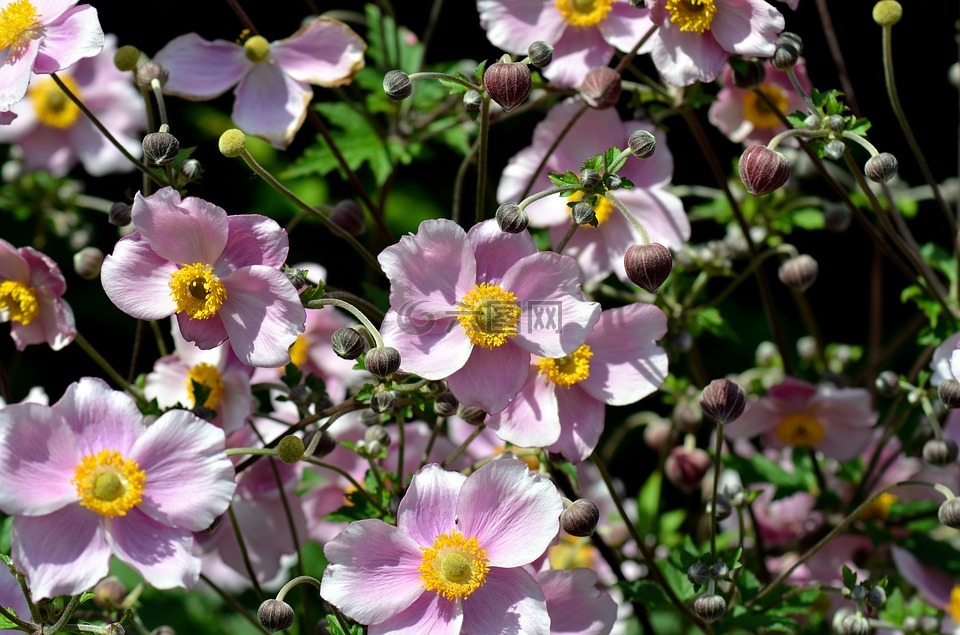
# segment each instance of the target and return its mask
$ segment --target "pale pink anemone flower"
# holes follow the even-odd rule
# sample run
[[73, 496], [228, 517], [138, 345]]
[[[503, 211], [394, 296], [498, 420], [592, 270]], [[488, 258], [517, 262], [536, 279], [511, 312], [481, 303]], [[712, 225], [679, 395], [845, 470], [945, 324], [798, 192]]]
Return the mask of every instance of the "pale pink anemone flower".
[[238, 358], [247, 365], [274, 367], [290, 363], [289, 348], [304, 329], [305, 311], [294, 286], [280, 269], [288, 253], [288, 234], [273, 220], [260, 215], [228, 215], [222, 208], [194, 196], [181, 200], [179, 192], [167, 186], [147, 198], [137, 192], [132, 209], [132, 221], [137, 230], [121, 239], [102, 265], [101, 280], [107, 296], [125, 313], [142, 320], [159, 320], [176, 313], [181, 334], [202, 349], [212, 349], [228, 339]]
[[551, 628], [544, 594], [534, 577], [522, 567], [541, 556], [558, 533], [562, 502], [554, 485], [513, 458], [491, 461], [467, 477], [430, 463], [415, 476], [399, 507], [396, 527], [375, 519], [353, 522], [323, 549], [329, 563], [322, 578], [321, 596], [351, 618], [367, 626], [370, 635], [400, 631], [427, 634], [523, 632], [532, 635], [547, 635]]
[[[628, 190], [621, 189], [614, 192], [646, 229], [651, 240], [674, 250], [678, 249], [690, 238], [690, 225], [681, 200], [666, 189], [673, 176], [673, 159], [662, 132], [648, 123], [640, 121], [622, 121], [614, 109], [599, 110], [589, 109], [577, 120], [548, 159], [540, 173], [533, 178], [536, 169], [545, 154], [582, 104], [579, 99], [569, 99], [552, 108], [534, 130], [532, 144], [511, 158], [501, 177], [496, 196], [500, 203], [518, 203], [527, 195], [553, 187], [547, 176], [548, 172], [578, 172], [584, 161], [613, 147], [625, 148], [630, 134], [637, 129], [648, 129], [657, 139], [656, 152], [643, 161], [631, 157], [618, 173], [632, 181], [636, 187]], [[641, 242], [640, 234], [607, 199], [601, 198], [596, 210], [598, 227], [582, 226], [570, 240], [564, 252], [578, 259], [586, 285], [599, 282], [613, 272], [624, 282], [628, 282], [623, 263], [624, 254], [630, 246]], [[556, 244], [567, 230], [571, 221], [571, 208], [567, 206], [568, 199], [551, 196], [531, 203], [525, 208], [532, 227], [551, 227], [551, 239]], [[524, 193], [532, 177], [534, 184]]]
[[890, 549], [893, 562], [901, 576], [918, 591], [923, 600], [934, 608], [944, 610], [946, 614], [939, 633], [955, 633], [960, 623], [960, 580], [940, 568], [920, 561], [909, 549], [894, 544]]
[[[481, 22], [490, 42], [499, 49], [516, 55], [526, 55], [528, 47], [535, 41], [545, 41], [554, 47], [553, 60], [541, 73], [557, 86], [577, 87], [591, 68], [608, 66], [616, 50], [629, 53], [653, 27], [648, 10], [634, 7], [626, 0], [594, 0], [587, 2], [572, 0], [476, 0]], [[649, 40], [639, 52], [649, 53], [652, 45]]]
[[[734, 84], [732, 71], [729, 66], [724, 69], [722, 77], [723, 86], [708, 111], [708, 120], [733, 142], [748, 145], [767, 145], [774, 136], [786, 129], [777, 113], [790, 114], [796, 111], [806, 111], [802, 97], [796, 92], [786, 72], [777, 70], [766, 61], [764, 65], [766, 74], [764, 81], [758, 88], [775, 106], [775, 111], [753, 90], [741, 89]], [[811, 85], [807, 75], [804, 61], [801, 57], [792, 69], [800, 85], [809, 92]]]
[[23, 98], [31, 81], [31, 73], [50, 74], [63, 70], [81, 59], [97, 55], [103, 46], [104, 38], [96, 9], [87, 4], [76, 6], [76, 0], [0, 0], [0, 111], [8, 111], [12, 105]]
[[752, 57], [768, 58], [774, 54], [776, 36], [784, 29], [784, 17], [773, 7], [763, 0], [647, 0], [651, 19], [660, 27], [654, 37], [652, 59], [663, 80], [671, 85], [686, 86], [698, 81], [712, 82], [720, 73], [730, 54]]
[[235, 488], [234, 471], [224, 452], [224, 432], [185, 410], [168, 411], [148, 426], [131, 396], [111, 389], [100, 379], [87, 377], [69, 386], [61, 399], [52, 406], [16, 404], [0, 409], [0, 510], [14, 516], [11, 557], [27, 578], [33, 600], [83, 593], [108, 573], [111, 554], [136, 569], [148, 583], [158, 588], [191, 587], [198, 579], [201, 561], [193, 553], [193, 532], [205, 529], [227, 508]]
[[[0, 142], [19, 144], [24, 150], [24, 167], [28, 170], [43, 169], [58, 177], [63, 176], [80, 161], [88, 175], [99, 176], [110, 173], [132, 171], [134, 166], [94, 125], [65, 94], [50, 77], [35, 76], [25, 98], [10, 109], [18, 117], [10, 125], [0, 127]], [[81, 60], [58, 76], [133, 156], [140, 156], [142, 132], [147, 127], [143, 99], [131, 83], [130, 74], [117, 69], [114, 63], [117, 37], [111, 34], [106, 36], [102, 52], [94, 57]]]
[[416, 235], [408, 235], [381, 253], [378, 260], [391, 283], [390, 304], [381, 331], [385, 343], [401, 352], [401, 370], [429, 379], [446, 379], [451, 392], [463, 403], [494, 413], [503, 410], [526, 382], [531, 354], [547, 357], [562, 357], [575, 351], [583, 343], [599, 318], [600, 305], [582, 300], [579, 283], [579, 269], [574, 258], [550, 252], [539, 252], [529, 233], [509, 234], [501, 231], [494, 220], [485, 221], [465, 232], [456, 222], [444, 219], [423, 221]]
[[18, 350], [23, 351], [26, 346], [45, 342], [54, 350], [60, 350], [73, 341], [76, 331], [73, 311], [67, 302], [61, 297], [66, 290], [66, 283], [57, 265], [52, 259], [30, 247], [15, 248], [4, 240], [0, 238], [0, 323], [11, 322], [11, 335]]
[[[31, 616], [28, 604], [23, 592], [18, 581], [8, 567], [4, 565], [0, 567], [0, 605], [12, 610], [19, 618], [30, 621]], [[23, 633], [18, 629], [0, 629], [0, 633]]]
[[667, 320], [662, 311], [653, 305], [636, 303], [602, 312], [596, 326], [580, 347], [566, 357], [551, 359], [534, 356], [526, 382], [518, 394], [502, 412], [488, 417], [485, 424], [503, 440], [522, 447], [545, 447], [573, 462], [583, 461], [592, 453], [603, 431], [606, 405], [625, 405], [634, 403], [655, 391], [666, 377], [668, 362], [666, 352], [655, 343], [667, 333]]
[[605, 635], [610, 633], [617, 619], [618, 605], [607, 591], [603, 590], [597, 575], [593, 570], [585, 568], [574, 569], [547, 569], [536, 574], [537, 581], [545, 596], [551, 626], [550, 631], [551, 635]]
[[248, 134], [262, 138], [281, 149], [287, 147], [305, 120], [307, 108], [313, 97], [312, 85], [334, 87], [350, 83], [353, 77], [364, 65], [365, 42], [344, 23], [328, 18], [314, 18], [289, 37], [272, 43], [258, 35], [247, 38], [243, 44], [222, 40], [206, 41], [194, 32], [179, 36], [162, 48], [153, 59], [169, 70], [169, 78], [163, 88], [165, 93], [193, 100], [212, 100], [236, 84], [232, 118], [236, 126]]
[[[946, 379], [960, 379], [960, 331], [945, 339], [934, 351], [930, 364], [930, 368], [933, 372], [930, 379], [931, 385], [938, 387]], [[951, 431], [955, 434], [960, 435], [960, 409], [950, 409], [942, 425], [944, 431]]]
[[861, 388], [837, 388], [824, 385], [817, 386], [789, 376], [781, 383], [771, 388], [766, 396], [748, 403], [743, 415], [724, 429], [724, 434], [732, 439], [763, 435], [768, 446], [778, 448], [787, 446], [808, 447], [821, 452], [828, 457], [843, 461], [859, 457], [873, 438], [873, 427], [879, 415], [872, 407], [869, 391]]
[[174, 346], [174, 352], [157, 360], [152, 371], [145, 376], [144, 394], [147, 399], [155, 399], [162, 410], [179, 404], [186, 409], [197, 406], [193, 382], [200, 384], [210, 392], [202, 405], [216, 413], [211, 422], [222, 428], [228, 435], [243, 427], [253, 410], [253, 397], [251, 387], [251, 376], [253, 369], [239, 360], [231, 348], [224, 344], [208, 350], [203, 350], [183, 338], [176, 319], [171, 319], [171, 330]]

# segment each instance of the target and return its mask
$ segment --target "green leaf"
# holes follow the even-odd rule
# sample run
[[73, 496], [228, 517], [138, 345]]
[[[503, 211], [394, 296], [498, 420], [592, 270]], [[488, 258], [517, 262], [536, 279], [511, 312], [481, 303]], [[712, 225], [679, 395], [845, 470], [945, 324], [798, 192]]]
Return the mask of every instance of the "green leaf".
[[327, 627], [327, 632], [331, 635], [363, 635], [364, 631], [362, 625], [351, 625], [349, 632], [345, 632], [341, 627], [335, 615], [328, 614], [326, 615]]
[[853, 572], [850, 568], [843, 564], [842, 569], [842, 577], [844, 586], [851, 591], [856, 587], [858, 583], [858, 579], [857, 574]]
[[618, 585], [623, 591], [625, 598], [632, 603], [639, 603], [651, 610], [668, 606], [672, 603], [661, 586], [653, 581], [648, 580], [620, 581]]
[[579, 176], [568, 170], [565, 174], [555, 173], [548, 173], [548, 177], [555, 186], [562, 187], [570, 185], [579, 188], [580, 184]]
[[727, 467], [738, 472], [745, 484], [770, 483], [776, 487], [774, 498], [781, 498], [800, 491], [808, 491], [812, 475], [784, 470], [779, 462], [767, 458], [759, 454], [747, 458], [729, 455], [724, 455], [723, 460]]
[[658, 517], [662, 480], [662, 471], [653, 471], [641, 489], [638, 495], [637, 528], [641, 535], [655, 533], [656, 521]]

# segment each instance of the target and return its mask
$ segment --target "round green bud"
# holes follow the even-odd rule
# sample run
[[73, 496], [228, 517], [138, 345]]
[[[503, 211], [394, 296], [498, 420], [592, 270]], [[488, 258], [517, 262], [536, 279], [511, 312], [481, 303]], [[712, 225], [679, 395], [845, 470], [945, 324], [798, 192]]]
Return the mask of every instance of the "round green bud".
[[245, 151], [246, 139], [245, 134], [238, 129], [229, 129], [222, 134], [219, 140], [219, 150], [225, 157], [232, 158], [239, 156]]
[[903, 11], [901, 4], [895, 0], [882, 0], [874, 6], [872, 13], [873, 20], [879, 25], [883, 27], [889, 27], [895, 25], [901, 20]]
[[114, 56], [114, 63], [117, 69], [123, 71], [132, 71], [136, 69], [137, 63], [140, 57], [140, 52], [137, 47], [130, 45], [125, 45], [117, 49]]
[[302, 439], [294, 435], [287, 435], [281, 439], [277, 446], [278, 455], [283, 462], [287, 464], [294, 464], [300, 461], [304, 457], [305, 447]]

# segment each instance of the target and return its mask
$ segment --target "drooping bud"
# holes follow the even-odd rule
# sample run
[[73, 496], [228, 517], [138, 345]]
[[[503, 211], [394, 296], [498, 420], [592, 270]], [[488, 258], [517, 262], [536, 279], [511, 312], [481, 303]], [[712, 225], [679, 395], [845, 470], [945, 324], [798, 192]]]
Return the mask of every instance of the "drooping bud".
[[364, 439], [369, 443], [376, 442], [385, 447], [389, 446], [391, 441], [389, 434], [385, 428], [382, 425], [376, 424], [368, 427], [364, 433]]
[[472, 406], [467, 406], [460, 404], [458, 411], [458, 416], [471, 425], [479, 425], [484, 422], [487, 415], [485, 411], [478, 407]]
[[595, 211], [591, 205], [585, 201], [582, 200], [577, 202], [572, 209], [572, 220], [578, 224], [583, 225], [587, 224], [596, 225], [597, 223], [597, 219]]
[[118, 48], [114, 55], [114, 63], [117, 69], [124, 72], [135, 70], [141, 53], [137, 47], [130, 45], [125, 45]]
[[628, 279], [641, 288], [651, 293], [656, 293], [669, 275], [672, 269], [673, 259], [668, 249], [659, 243], [652, 243], [645, 245], [631, 245], [627, 250], [624, 256], [624, 266]]
[[304, 441], [299, 437], [293, 434], [282, 437], [277, 446], [278, 457], [286, 464], [294, 464], [298, 462], [303, 458], [305, 450]]
[[577, 499], [560, 514], [560, 525], [565, 532], [576, 537], [589, 537], [595, 532], [600, 516], [599, 508], [592, 501], [585, 499]]
[[186, 182], [190, 182], [199, 179], [202, 175], [203, 171], [201, 163], [196, 159], [190, 158], [183, 162], [180, 167], [180, 173]]
[[173, 161], [179, 152], [180, 146], [179, 142], [175, 136], [165, 131], [161, 131], [154, 133], [150, 133], [145, 136], [142, 142], [142, 146], [145, 158], [149, 164], [158, 166], [167, 164]]
[[778, 276], [781, 282], [792, 289], [801, 292], [806, 291], [816, 280], [818, 273], [818, 264], [816, 260], [807, 254], [802, 254], [783, 261], [778, 270]]
[[952, 498], [942, 503], [938, 511], [938, 518], [942, 524], [955, 529], [960, 529], [960, 499], [956, 498]]
[[73, 259], [74, 269], [78, 276], [85, 280], [91, 280], [96, 279], [99, 275], [104, 258], [103, 252], [99, 249], [92, 246], [87, 246], [75, 253]]
[[257, 614], [258, 620], [264, 628], [270, 632], [278, 632], [286, 629], [293, 625], [295, 617], [294, 611], [291, 606], [284, 602], [273, 599], [268, 599], [263, 602], [258, 609]]
[[696, 448], [689, 449], [683, 446], [677, 446], [671, 450], [664, 464], [664, 473], [667, 478], [682, 491], [689, 493], [699, 487], [702, 480], [711, 465], [711, 461], [708, 453], [702, 449]]
[[441, 395], [440, 395], [435, 399], [433, 409], [435, 414], [442, 417], [448, 417], [457, 413], [459, 402], [455, 396], [451, 393], [446, 393]]
[[383, 90], [389, 97], [395, 100], [404, 100], [412, 94], [412, 82], [408, 74], [400, 70], [391, 70], [386, 73], [383, 80]]
[[727, 578], [731, 570], [725, 561], [719, 561], [711, 566], [710, 571], [711, 577], [716, 580], [722, 580]]
[[835, 139], [828, 142], [824, 147], [824, 155], [831, 160], [838, 160], [842, 158], [846, 150], [846, 144], [842, 141]]
[[870, 635], [873, 631], [872, 627], [870, 624], [869, 619], [859, 614], [845, 616], [841, 624], [841, 631], [843, 635]]
[[709, 568], [700, 561], [696, 561], [688, 567], [686, 574], [689, 581], [695, 585], [702, 585], [708, 580], [710, 573]]
[[352, 360], [356, 359], [367, 350], [367, 340], [358, 332], [354, 329], [349, 327], [343, 327], [336, 330], [331, 337], [331, 345], [335, 353], [343, 359]]
[[122, 202], [115, 202], [112, 205], [108, 214], [108, 221], [112, 224], [119, 227], [124, 227], [128, 225], [132, 222], [132, 209], [129, 204]]
[[609, 190], [618, 190], [621, 186], [622, 180], [620, 176], [616, 174], [606, 174], [603, 178], [603, 182], [605, 187]]
[[400, 353], [394, 347], [383, 346], [370, 349], [365, 357], [367, 370], [381, 379], [385, 378], [399, 370], [401, 362]]
[[95, 594], [93, 599], [95, 604], [102, 609], [109, 611], [113, 611], [120, 608], [127, 595], [127, 590], [124, 584], [115, 576], [110, 576], [101, 580], [93, 587], [92, 592]]
[[601, 178], [600, 173], [595, 170], [589, 168], [585, 168], [580, 172], [579, 179], [580, 185], [585, 188], [592, 188], [599, 184]]
[[832, 203], [826, 205], [823, 212], [824, 216], [824, 225], [826, 230], [838, 233], [845, 231], [850, 225], [852, 219], [852, 215], [848, 208], [841, 204]]
[[135, 74], [135, 80], [138, 86], [144, 89], [150, 89], [154, 79], [158, 80], [161, 86], [165, 85], [169, 77], [169, 71], [163, 66], [155, 61], [150, 60], [137, 67]]
[[722, 618], [726, 612], [726, 602], [722, 596], [715, 594], [705, 593], [696, 597], [693, 603], [693, 609], [696, 614], [707, 623], [712, 623]]
[[282, 271], [291, 283], [298, 291], [304, 288], [307, 284], [307, 279], [308, 271], [290, 266], [284, 263]]
[[875, 380], [875, 387], [879, 395], [886, 397], [891, 398], [897, 395], [899, 391], [899, 376], [893, 371], [887, 370], [880, 373]]
[[952, 409], [960, 407], [960, 383], [955, 379], [951, 378], [942, 381], [938, 387], [938, 394], [940, 399], [947, 407]]
[[956, 442], [951, 439], [929, 439], [923, 446], [922, 454], [924, 461], [932, 465], [939, 466], [946, 466], [956, 461], [958, 454], [958, 447]]
[[795, 34], [788, 32], [783, 32], [778, 37], [776, 41], [776, 48], [773, 56], [770, 61], [771, 65], [778, 70], [786, 70], [793, 67], [799, 59], [802, 49], [802, 40]]
[[638, 129], [631, 133], [628, 139], [628, 144], [631, 151], [634, 156], [640, 159], [645, 159], [653, 155], [656, 147], [656, 140], [653, 134], [646, 130]]
[[740, 417], [744, 411], [746, 403], [745, 391], [736, 383], [727, 379], [718, 379], [710, 382], [702, 391], [699, 403], [704, 414], [714, 422], [724, 425], [729, 423]]
[[330, 221], [352, 236], [360, 236], [366, 231], [366, 225], [364, 213], [360, 205], [355, 201], [348, 198], [337, 203], [332, 210], [330, 214]]
[[463, 105], [467, 111], [476, 111], [480, 109], [483, 99], [482, 95], [477, 91], [472, 89], [466, 91], [463, 95]]
[[[718, 522], [729, 518], [733, 510], [729, 497], [718, 493], [716, 504], [716, 518]], [[705, 510], [707, 515], [713, 515], [713, 499], [706, 501]]]
[[743, 60], [741, 64], [733, 67], [733, 74], [732, 74], [734, 85], [741, 89], [748, 90], [759, 87], [763, 82], [765, 78], [766, 72], [763, 62], [756, 60]]
[[321, 458], [331, 453], [337, 446], [337, 440], [326, 430], [319, 431], [310, 433], [304, 440], [305, 444], [308, 448], [315, 443], [316, 444], [310, 456], [317, 458]]
[[528, 48], [528, 55], [531, 64], [537, 68], [541, 69], [550, 64], [553, 58], [554, 48], [546, 42], [542, 41], [534, 41]]
[[885, 604], [887, 597], [885, 590], [879, 586], [873, 586], [870, 590], [866, 598], [866, 602], [871, 608], [878, 609], [882, 607]]
[[872, 13], [873, 20], [879, 25], [883, 27], [887, 27], [895, 25], [901, 20], [903, 11], [901, 4], [895, 0], [882, 0], [875, 4]]
[[506, 203], [498, 207], [495, 217], [499, 227], [504, 233], [515, 234], [520, 233], [526, 230], [528, 226], [528, 217], [525, 211], [515, 204], [511, 203]]
[[239, 156], [245, 151], [246, 137], [244, 133], [238, 129], [229, 129], [221, 135], [219, 142], [219, 149], [222, 155], [229, 158], [233, 158]]
[[886, 182], [890, 180], [897, 174], [898, 164], [896, 157], [889, 153], [884, 152], [870, 158], [865, 165], [864, 170], [865, 175], [872, 180], [879, 183]]
[[609, 67], [596, 67], [589, 70], [585, 76], [579, 88], [579, 92], [585, 103], [592, 108], [599, 109], [606, 109], [615, 106], [620, 97], [622, 91], [621, 78], [618, 72]]
[[785, 156], [762, 145], [754, 145], [747, 148], [741, 156], [739, 163], [739, 175], [746, 188], [747, 192], [754, 196], [761, 196], [771, 193], [783, 185], [790, 176], [790, 166]]
[[487, 68], [483, 76], [483, 83], [491, 99], [499, 105], [504, 111], [509, 112], [524, 102], [529, 94], [532, 86], [532, 81], [529, 69], [525, 64], [510, 62], [496, 62]]
[[389, 413], [393, 411], [396, 403], [396, 397], [393, 391], [378, 390], [372, 394], [370, 400], [370, 406], [372, 411], [379, 414]]

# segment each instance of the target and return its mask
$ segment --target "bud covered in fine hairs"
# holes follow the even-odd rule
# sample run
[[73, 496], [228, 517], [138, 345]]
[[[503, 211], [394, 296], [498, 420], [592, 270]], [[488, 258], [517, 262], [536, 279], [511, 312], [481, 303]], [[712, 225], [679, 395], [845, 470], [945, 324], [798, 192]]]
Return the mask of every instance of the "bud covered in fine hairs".
[[894, 155], [884, 152], [870, 158], [863, 169], [866, 176], [875, 182], [888, 182], [896, 175], [898, 167], [898, 162]]
[[361, 355], [367, 350], [367, 343], [366, 338], [354, 329], [350, 327], [343, 327], [336, 330], [331, 337], [331, 344], [334, 351], [339, 357], [349, 360], [357, 359]]
[[330, 214], [330, 221], [352, 236], [360, 236], [366, 231], [366, 223], [364, 213], [360, 205], [355, 201], [348, 198], [337, 203], [333, 208]]
[[592, 501], [585, 499], [577, 499], [560, 514], [560, 525], [565, 532], [576, 537], [589, 537], [595, 532], [600, 516], [599, 508]]
[[886, 601], [887, 597], [885, 590], [879, 586], [872, 587], [867, 595], [866, 602], [871, 608], [877, 609], [881, 608]]
[[895, 25], [901, 20], [903, 11], [901, 4], [895, 0], [882, 0], [875, 4], [872, 13], [873, 20], [879, 25], [883, 27], [887, 27]]
[[442, 417], [448, 417], [457, 413], [459, 402], [455, 396], [451, 393], [445, 393], [438, 396], [437, 397], [434, 402], [433, 409], [435, 414]]
[[537, 68], [541, 69], [550, 64], [553, 58], [554, 48], [546, 42], [542, 41], [534, 41], [528, 48], [528, 55], [531, 64]]
[[657, 292], [672, 270], [673, 262], [672, 256], [667, 248], [658, 243], [651, 243], [646, 245], [630, 245], [624, 256], [624, 267], [629, 280], [643, 289], [651, 293]]
[[112, 205], [108, 214], [108, 221], [112, 224], [119, 227], [124, 227], [128, 225], [132, 222], [132, 209], [129, 204], [122, 202], [115, 202]]
[[478, 91], [470, 89], [463, 94], [463, 104], [466, 110], [471, 111], [476, 111], [480, 109], [483, 99], [482, 95]]
[[600, 173], [595, 170], [589, 168], [585, 168], [580, 172], [579, 179], [580, 185], [585, 188], [592, 188], [599, 184], [601, 178]]
[[187, 182], [198, 180], [202, 175], [203, 171], [201, 163], [196, 159], [190, 158], [183, 162], [180, 167], [180, 173]]
[[942, 524], [955, 529], [960, 529], [960, 499], [956, 498], [952, 498], [942, 503], [938, 511], [938, 518]]
[[778, 70], [786, 70], [794, 66], [797, 62], [802, 52], [803, 46], [801, 37], [794, 33], [785, 31], [779, 34], [776, 40], [776, 48], [773, 56], [770, 61], [771, 65]]
[[399, 351], [393, 347], [383, 346], [374, 348], [369, 350], [365, 358], [367, 370], [381, 379], [385, 378], [399, 370], [401, 362], [401, 357]]
[[929, 439], [923, 446], [922, 454], [924, 461], [932, 465], [939, 466], [946, 466], [956, 461], [958, 454], [958, 447], [956, 442], [951, 439]]
[[870, 624], [869, 619], [859, 614], [846, 616], [841, 623], [841, 631], [843, 635], [870, 635], [873, 631], [872, 627]]
[[585, 201], [581, 200], [574, 205], [571, 212], [573, 221], [581, 225], [589, 224], [593, 225], [597, 225], [597, 219], [595, 211], [591, 205]]
[[376, 413], [380, 414], [392, 412], [396, 403], [396, 397], [393, 391], [379, 390], [371, 394], [370, 403], [371, 410]]
[[218, 146], [222, 155], [229, 158], [233, 158], [239, 156], [245, 151], [246, 141], [246, 137], [244, 133], [238, 129], [228, 129], [220, 137]]
[[656, 147], [656, 140], [653, 134], [646, 130], [638, 129], [631, 133], [628, 139], [628, 145], [633, 155], [640, 159], [645, 159], [653, 155]]
[[754, 145], [747, 148], [741, 156], [739, 163], [739, 175], [746, 188], [747, 192], [754, 196], [761, 196], [771, 193], [783, 185], [790, 176], [790, 166], [785, 156], [762, 145]]
[[130, 45], [125, 45], [118, 48], [114, 55], [114, 63], [117, 69], [121, 71], [131, 71], [135, 70], [140, 57], [140, 52], [137, 47]]
[[99, 249], [92, 246], [88, 246], [76, 252], [73, 258], [74, 269], [78, 276], [85, 280], [91, 280], [96, 279], [99, 275], [104, 258], [103, 252]]
[[286, 464], [294, 464], [300, 461], [304, 457], [305, 447], [303, 441], [300, 437], [291, 434], [282, 437], [277, 446], [278, 457]]
[[270, 632], [278, 632], [286, 629], [293, 625], [295, 617], [292, 607], [284, 602], [273, 599], [268, 599], [263, 602], [258, 609], [257, 614], [258, 620], [264, 628]]
[[899, 391], [899, 376], [893, 371], [887, 370], [880, 373], [875, 380], [875, 386], [877, 391], [881, 396], [890, 398], [896, 396]]
[[457, 414], [463, 420], [472, 425], [480, 425], [486, 419], [487, 413], [478, 407], [472, 406], [459, 405]]
[[524, 102], [529, 94], [532, 86], [532, 81], [529, 69], [525, 64], [510, 62], [496, 62], [486, 69], [483, 76], [483, 83], [491, 99], [495, 102], [505, 111], [509, 112]]
[[696, 561], [688, 567], [686, 574], [689, 581], [695, 585], [702, 585], [708, 580], [710, 573], [710, 569], [700, 561]]
[[412, 82], [408, 74], [400, 70], [391, 70], [384, 75], [383, 84], [383, 90], [389, 97], [395, 100], [404, 100], [412, 94]]
[[952, 409], [960, 407], [960, 383], [955, 379], [952, 378], [942, 381], [938, 387], [938, 396], [945, 406]]
[[620, 97], [622, 90], [620, 73], [609, 67], [596, 67], [587, 72], [579, 88], [579, 93], [587, 105], [596, 109], [606, 109], [615, 106]]
[[704, 415], [713, 421], [720, 424], [727, 424], [739, 418], [745, 410], [746, 398], [744, 390], [736, 383], [727, 379], [712, 380], [702, 391], [699, 403]]
[[144, 89], [151, 89], [152, 83], [154, 79], [158, 80], [161, 86], [165, 85], [169, 77], [169, 71], [165, 67], [158, 63], [152, 60], [144, 63], [136, 68], [135, 76], [135, 80], [138, 86]]
[[621, 186], [622, 180], [620, 176], [616, 174], [606, 174], [603, 178], [603, 182], [605, 187], [609, 190], [618, 190]]
[[506, 203], [498, 207], [495, 217], [499, 227], [504, 233], [515, 234], [520, 233], [526, 230], [528, 226], [528, 217], [525, 211], [515, 204], [511, 203]]
[[308, 448], [316, 441], [316, 446], [310, 456], [317, 458], [321, 458], [329, 454], [338, 447], [336, 439], [326, 430], [322, 430], [308, 434], [303, 441]]
[[693, 609], [696, 615], [708, 623], [714, 622], [722, 618], [726, 612], [726, 603], [723, 597], [717, 594], [705, 593], [696, 597], [693, 603]]
[[176, 137], [168, 132], [161, 130], [160, 132], [150, 133], [145, 136], [142, 142], [142, 147], [145, 157], [150, 165], [160, 166], [165, 165], [173, 161], [179, 152], [180, 146], [179, 142]]
[[842, 158], [846, 150], [846, 144], [842, 141], [834, 139], [828, 142], [824, 147], [824, 155], [831, 160], [838, 160]]
[[818, 264], [816, 260], [807, 254], [802, 254], [783, 261], [778, 270], [778, 276], [781, 282], [792, 289], [801, 292], [806, 291], [816, 280], [818, 273]]
[[[730, 498], [719, 493], [716, 502], [716, 518], [718, 522], [729, 518], [733, 510]], [[705, 507], [705, 511], [707, 515], [713, 515], [713, 500], [707, 500]]]

